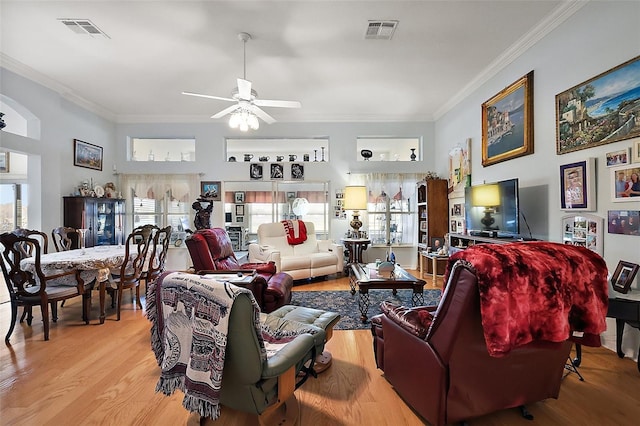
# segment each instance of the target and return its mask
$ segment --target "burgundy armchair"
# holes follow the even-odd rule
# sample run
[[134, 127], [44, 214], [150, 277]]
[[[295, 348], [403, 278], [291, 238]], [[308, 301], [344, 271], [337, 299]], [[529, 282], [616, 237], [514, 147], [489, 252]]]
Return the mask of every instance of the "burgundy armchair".
[[[524, 405], [550, 398], [558, 398], [562, 378], [573, 341], [594, 346], [599, 344], [599, 333], [604, 330], [607, 300], [606, 265], [598, 255], [584, 248], [551, 243], [479, 244], [452, 258], [448, 266], [449, 277], [443, 297], [437, 307], [405, 308], [382, 303], [382, 313], [372, 318], [373, 347], [377, 365], [398, 394], [418, 413], [432, 425], [442, 425], [462, 422], [503, 409], [521, 407], [523, 415], [529, 415]], [[505, 306], [512, 321], [502, 315], [501, 321], [492, 322], [488, 310], [495, 309], [502, 313]], [[522, 332], [502, 332], [514, 322], [522, 323]], [[559, 306], [563, 314], [558, 314], [546, 302]], [[596, 335], [598, 344], [592, 339], [579, 340], [583, 336]], [[493, 273], [495, 282], [492, 286], [486, 281]], [[545, 316], [545, 311], [554, 316], [556, 323]], [[523, 296], [527, 287], [534, 296]], [[539, 333], [550, 339], [537, 340]], [[526, 319], [518, 318], [519, 313], [525, 313]], [[531, 280], [522, 280], [525, 275], [530, 275]], [[501, 275], [505, 281], [496, 280]]]
[[248, 263], [240, 264], [234, 253], [231, 241], [226, 231], [221, 228], [199, 229], [188, 237], [185, 242], [188, 249], [196, 272], [209, 271], [240, 271], [255, 270], [258, 276], [252, 285], [251, 291], [263, 312], [269, 313], [290, 302], [292, 297], [291, 290], [293, 286], [293, 278], [285, 273], [276, 273], [275, 263]]

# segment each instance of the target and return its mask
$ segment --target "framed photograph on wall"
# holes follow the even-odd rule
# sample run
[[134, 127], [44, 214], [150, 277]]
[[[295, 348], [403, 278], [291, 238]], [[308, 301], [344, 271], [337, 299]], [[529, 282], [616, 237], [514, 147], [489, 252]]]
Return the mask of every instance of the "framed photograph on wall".
[[245, 192], [239, 191], [234, 193], [234, 202], [237, 204], [241, 204], [245, 203]]
[[208, 201], [221, 201], [221, 181], [201, 181], [201, 192], [200, 199]]
[[632, 151], [631, 160], [634, 163], [640, 163], [640, 138], [637, 139], [633, 141], [631, 151]]
[[625, 261], [619, 261], [615, 271], [611, 279], [612, 284], [614, 289], [615, 290], [621, 293], [627, 293], [634, 280], [640, 265]]
[[595, 158], [590, 158], [586, 160], [567, 164], [560, 166], [560, 185], [561, 209], [566, 210], [575, 210], [592, 211], [596, 209], [595, 188]]
[[615, 234], [629, 235], [640, 236], [640, 211], [636, 210], [608, 210], [608, 233]]
[[614, 202], [627, 202], [640, 201], [640, 164], [634, 165], [616, 167], [610, 169], [610, 185], [611, 200]]
[[600, 74], [555, 96], [556, 110], [556, 142], [557, 154], [563, 154], [640, 136], [640, 126], [633, 125], [634, 115], [628, 108], [640, 99], [640, 82], [637, 77], [640, 73], [640, 55], [626, 62]]
[[9, 173], [10, 169], [9, 168], [9, 164], [10, 156], [9, 152], [0, 152], [0, 173]]
[[606, 161], [606, 167], [612, 167], [622, 165], [629, 164], [631, 157], [630, 150], [629, 148], [625, 148], [620, 150], [605, 153]]
[[236, 216], [236, 223], [243, 223], [244, 221], [244, 216]]
[[533, 124], [533, 70], [526, 75], [510, 85], [489, 100], [482, 104], [482, 166], [487, 166], [518, 157], [534, 153]]
[[235, 205], [235, 212], [236, 216], [244, 216], [245, 214], [245, 208], [244, 204], [238, 204], [240, 205]]
[[271, 179], [277, 180], [281, 180], [284, 179], [284, 168], [283, 164], [277, 163], [275, 163], [270, 165], [270, 175]]
[[292, 164], [291, 165], [291, 179], [294, 180], [304, 180], [304, 164], [294, 163]]
[[102, 171], [103, 165], [103, 148], [74, 138], [74, 166], [82, 167]]
[[250, 165], [250, 179], [253, 180], [262, 180], [263, 178], [263, 166], [260, 164], [254, 163]]

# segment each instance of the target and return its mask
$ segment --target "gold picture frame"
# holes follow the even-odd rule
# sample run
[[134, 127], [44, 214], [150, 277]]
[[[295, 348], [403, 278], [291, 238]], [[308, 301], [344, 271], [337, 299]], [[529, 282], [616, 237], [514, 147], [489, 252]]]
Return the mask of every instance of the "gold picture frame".
[[482, 166], [487, 166], [522, 156], [534, 153], [533, 122], [533, 70], [482, 104]]

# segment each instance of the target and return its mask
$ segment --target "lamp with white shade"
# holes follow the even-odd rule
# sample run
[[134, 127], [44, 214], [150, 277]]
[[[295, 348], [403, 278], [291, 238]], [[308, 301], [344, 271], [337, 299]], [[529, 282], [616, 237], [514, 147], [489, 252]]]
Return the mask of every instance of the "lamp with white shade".
[[354, 235], [357, 239], [361, 236], [360, 229], [362, 226], [362, 222], [359, 218], [359, 210], [366, 210], [367, 206], [367, 191], [366, 186], [346, 186], [344, 194], [344, 206], [345, 210], [353, 210], [353, 220], [349, 223], [353, 230]]

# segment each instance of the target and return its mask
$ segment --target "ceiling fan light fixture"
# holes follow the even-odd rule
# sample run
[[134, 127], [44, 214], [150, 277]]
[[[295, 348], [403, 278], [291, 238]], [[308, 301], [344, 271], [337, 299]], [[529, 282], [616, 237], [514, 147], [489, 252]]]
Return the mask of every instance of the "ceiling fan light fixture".
[[249, 130], [249, 129], [256, 130], [259, 128], [259, 122], [257, 116], [250, 111], [246, 110], [241, 110], [243, 111], [233, 113], [229, 120], [229, 126], [234, 129], [239, 128], [240, 131], [245, 132]]

